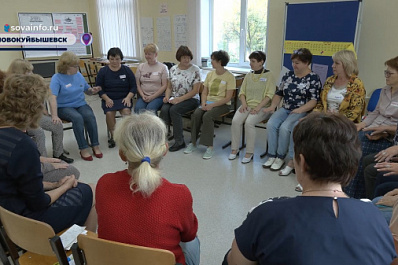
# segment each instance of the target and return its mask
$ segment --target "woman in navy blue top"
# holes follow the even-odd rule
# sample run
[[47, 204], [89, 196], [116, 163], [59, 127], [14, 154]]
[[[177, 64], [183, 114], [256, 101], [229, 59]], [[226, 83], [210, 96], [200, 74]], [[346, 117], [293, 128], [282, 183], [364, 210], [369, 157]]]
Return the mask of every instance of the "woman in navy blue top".
[[134, 74], [129, 67], [121, 64], [123, 57], [122, 51], [116, 47], [109, 49], [107, 56], [110, 64], [100, 69], [96, 81], [96, 86], [99, 86], [103, 89], [98, 93], [102, 100], [102, 107], [106, 116], [106, 122], [111, 138], [108, 140], [109, 148], [115, 147], [115, 143], [113, 138], [113, 134], [116, 122], [115, 118], [117, 110], [122, 115], [127, 115], [131, 114], [132, 103], [132, 99], [137, 92], [136, 80]]
[[26, 133], [26, 128], [37, 128], [38, 122], [42, 115], [43, 107], [42, 102], [48, 98], [48, 86], [39, 75], [12, 75], [5, 80], [4, 90], [0, 95], [0, 205], [6, 209], [23, 216], [48, 223], [57, 233], [75, 224], [86, 225], [89, 230], [95, 232], [97, 224], [95, 208], [93, 204], [93, 191], [94, 187], [78, 182], [73, 175], [64, 177], [60, 186], [44, 193], [43, 184], [43, 176], [37, 146]]
[[262, 202], [250, 212], [240, 227], [236, 229], [231, 251], [227, 254], [223, 264], [260, 265], [275, 265], [279, 264], [300, 265], [351, 265], [356, 264], [361, 265], [390, 264], [396, 256], [392, 235], [385, 220], [380, 212], [373, 204], [348, 197], [342, 190], [354, 177], [361, 155], [361, 146], [354, 123], [344, 116], [339, 114], [312, 113], [299, 122], [293, 131], [294, 151], [294, 163], [298, 181], [303, 187], [302, 195], [294, 198], [274, 198]]

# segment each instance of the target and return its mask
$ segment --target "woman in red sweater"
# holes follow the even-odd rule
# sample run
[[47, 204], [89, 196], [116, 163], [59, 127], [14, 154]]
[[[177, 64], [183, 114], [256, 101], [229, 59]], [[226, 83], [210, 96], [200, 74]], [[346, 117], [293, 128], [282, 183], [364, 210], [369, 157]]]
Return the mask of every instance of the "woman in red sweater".
[[119, 150], [120, 158], [128, 164], [128, 168], [122, 171], [106, 174], [99, 179], [96, 190], [96, 207], [98, 215], [98, 234], [100, 238], [130, 244], [169, 250], [175, 254], [177, 263], [191, 265], [199, 264], [199, 241], [196, 237], [198, 226], [197, 218], [193, 212], [191, 193], [185, 185], [172, 183], [161, 177], [158, 167], [161, 160], [169, 148], [166, 142], [166, 127], [160, 118], [149, 112], [128, 116], [121, 121], [115, 132], [115, 140]]

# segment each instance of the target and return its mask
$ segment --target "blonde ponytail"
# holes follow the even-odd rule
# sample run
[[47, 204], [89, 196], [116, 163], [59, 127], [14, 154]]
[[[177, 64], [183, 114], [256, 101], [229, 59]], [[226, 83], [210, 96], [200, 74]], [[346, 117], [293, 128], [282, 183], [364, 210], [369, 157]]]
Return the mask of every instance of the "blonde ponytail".
[[166, 127], [162, 120], [156, 116], [151, 112], [144, 112], [139, 114], [134, 114], [124, 117], [122, 121], [118, 123], [115, 133], [115, 141], [126, 158], [129, 165], [129, 172], [132, 177], [130, 181], [130, 189], [134, 192], [141, 192], [144, 196], [149, 197], [161, 183], [161, 178], [158, 166], [166, 151]]

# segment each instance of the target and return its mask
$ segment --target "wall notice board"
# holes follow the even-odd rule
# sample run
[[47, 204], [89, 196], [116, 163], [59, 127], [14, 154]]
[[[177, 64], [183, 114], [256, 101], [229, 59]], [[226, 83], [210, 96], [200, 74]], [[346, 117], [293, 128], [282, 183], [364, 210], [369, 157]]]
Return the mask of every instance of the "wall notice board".
[[[313, 71], [317, 69], [326, 76], [331, 76], [333, 73], [331, 66], [333, 64], [332, 57], [333, 53], [343, 49], [357, 50], [361, 19], [361, 6], [362, 2], [359, 0], [353, 1], [331, 2], [298, 3], [290, 4], [286, 2], [285, 19], [285, 29], [283, 55], [283, 60], [282, 65], [292, 71], [292, 67], [290, 58], [293, 51], [298, 48], [309, 48], [313, 55]], [[320, 74], [321, 80], [325, 79]]]
[[[21, 33], [44, 33], [67, 34], [72, 34], [76, 36], [76, 42], [74, 45], [64, 46], [55, 46], [61, 48], [67, 48], [67, 50], [75, 53], [81, 57], [85, 57], [92, 56], [92, 50], [90, 45], [88, 46], [83, 45], [80, 40], [81, 34], [89, 32], [88, 26], [87, 15], [86, 13], [18, 13], [19, 22], [21, 27]], [[37, 59], [57, 57], [61, 55], [64, 51], [23, 51], [24, 58], [31, 59]], [[43, 48], [54, 47], [54, 46], [35, 46]], [[47, 30], [38, 30], [39, 25], [41, 29], [45, 28]]]

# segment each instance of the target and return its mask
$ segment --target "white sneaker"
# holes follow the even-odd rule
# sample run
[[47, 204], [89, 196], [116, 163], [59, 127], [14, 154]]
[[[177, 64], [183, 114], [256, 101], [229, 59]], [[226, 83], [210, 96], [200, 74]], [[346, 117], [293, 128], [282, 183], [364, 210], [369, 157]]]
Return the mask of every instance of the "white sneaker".
[[214, 154], [214, 150], [213, 148], [209, 148], [209, 146], [203, 156], [203, 159], [209, 160], [208, 159], [212, 158], [212, 157]]
[[191, 142], [184, 151], [185, 154], [189, 154], [196, 150], [197, 148], [198, 147], [194, 146]]
[[247, 164], [248, 163], [252, 161], [250, 160], [252, 160], [254, 155], [252, 154], [249, 158], [245, 157], [243, 157], [242, 162], [243, 164]]
[[271, 164], [270, 170], [273, 171], [277, 171], [281, 169], [285, 163], [286, 162], [282, 159], [278, 158], [277, 157], [272, 165]]
[[285, 168], [280, 171], [279, 172], [279, 176], [288, 176], [293, 170], [294, 172], [294, 168], [291, 167], [287, 165]]
[[267, 168], [271, 167], [271, 166], [274, 162], [276, 158], [272, 157], [270, 157], [262, 166], [264, 167], [262, 168]]
[[239, 151], [235, 154], [230, 153], [228, 157], [229, 160], [235, 160], [238, 155], [239, 157]]

